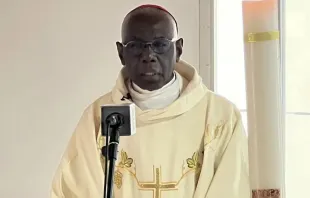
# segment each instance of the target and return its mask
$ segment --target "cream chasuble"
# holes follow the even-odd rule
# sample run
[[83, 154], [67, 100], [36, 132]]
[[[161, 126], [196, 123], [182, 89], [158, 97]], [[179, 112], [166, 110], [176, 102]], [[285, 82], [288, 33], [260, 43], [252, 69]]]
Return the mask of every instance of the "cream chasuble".
[[[137, 133], [132, 137], [121, 137], [119, 146], [118, 159], [116, 163], [114, 182], [114, 198], [251, 198], [249, 182], [247, 139], [243, 129], [240, 113], [235, 106], [225, 99], [208, 90], [202, 83], [201, 79], [194, 68], [181, 60], [176, 66], [176, 70], [183, 78], [183, 88], [179, 98], [166, 108], [154, 110], [142, 110], [136, 107]], [[60, 164], [52, 185], [51, 198], [102, 198], [104, 182], [104, 159], [99, 151], [106, 141], [100, 135], [100, 105], [113, 103], [118, 104], [132, 102], [123, 98], [129, 93], [125, 84], [126, 80], [126, 73], [122, 72], [112, 92], [101, 97], [87, 108], [78, 124]]]

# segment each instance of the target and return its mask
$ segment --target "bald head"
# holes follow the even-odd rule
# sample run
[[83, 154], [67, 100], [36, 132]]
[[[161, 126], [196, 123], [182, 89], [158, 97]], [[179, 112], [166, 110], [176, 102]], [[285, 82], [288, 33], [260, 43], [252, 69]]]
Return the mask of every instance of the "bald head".
[[132, 32], [131, 30], [135, 29], [134, 33], [138, 31], [142, 32], [145, 31], [151, 33], [151, 31], [156, 31], [161, 29], [165, 30], [165, 34], [172, 39], [176, 39], [178, 36], [178, 28], [177, 23], [175, 19], [168, 11], [163, 8], [159, 6], [153, 5], [143, 5], [145, 6], [140, 6], [136, 8], [127, 14], [122, 24], [122, 29], [121, 34], [123, 42], [129, 39], [132, 39], [132, 35], [127, 35]]
[[127, 71], [129, 78], [142, 89], [151, 90], [155, 90], [161, 88], [173, 78], [173, 73], [176, 62], [178, 62], [182, 53], [183, 39], [178, 39], [178, 28], [173, 16], [166, 10], [157, 6], [150, 5], [146, 6], [141, 6], [135, 9], [126, 15], [122, 25], [122, 42], [116, 42], [119, 55], [121, 61]]

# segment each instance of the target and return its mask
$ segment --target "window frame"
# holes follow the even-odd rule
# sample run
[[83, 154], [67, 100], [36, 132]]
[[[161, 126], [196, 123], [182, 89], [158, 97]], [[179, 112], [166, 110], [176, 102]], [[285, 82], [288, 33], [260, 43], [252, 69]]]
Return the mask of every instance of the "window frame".
[[199, 73], [205, 85], [212, 91], [216, 91], [216, 55], [216, 20], [216, 4], [217, 0], [199, 0]]

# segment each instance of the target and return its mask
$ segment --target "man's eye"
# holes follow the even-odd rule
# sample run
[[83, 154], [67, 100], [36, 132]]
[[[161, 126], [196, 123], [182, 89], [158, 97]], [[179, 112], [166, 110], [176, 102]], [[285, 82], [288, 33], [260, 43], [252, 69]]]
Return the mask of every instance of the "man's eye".
[[155, 47], [165, 47], [168, 45], [164, 42], [154, 42], [153, 45]]
[[128, 48], [136, 48], [140, 45], [139, 44], [135, 42], [131, 42], [133, 43], [129, 43], [128, 46], [127, 44]]

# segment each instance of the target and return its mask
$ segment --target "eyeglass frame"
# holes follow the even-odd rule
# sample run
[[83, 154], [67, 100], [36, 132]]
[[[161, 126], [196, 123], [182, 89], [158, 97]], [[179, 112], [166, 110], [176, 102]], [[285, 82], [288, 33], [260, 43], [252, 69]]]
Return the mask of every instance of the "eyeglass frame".
[[[151, 47], [151, 48], [154, 52], [158, 54], [162, 54], [166, 53], [166, 51], [161, 53], [157, 52], [152, 47], [152, 43], [153, 45], [154, 41], [159, 40], [164, 40], [169, 41], [170, 46], [168, 47], [170, 47], [172, 43], [174, 43], [180, 39], [176, 38], [171, 39], [165, 38], [156, 38], [158, 39], [154, 39], [154, 40], [149, 42], [145, 42], [137, 40], [132, 40], [126, 43], [120, 43], [125, 47], [123, 48], [127, 48], [128, 44], [134, 42], [140, 42], [144, 44], [144, 48], [146, 46]], [[140, 55], [143, 51], [142, 47], [141, 50], [142, 51], [138, 54], [136, 55]]]

